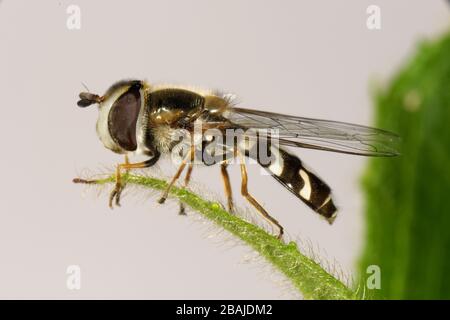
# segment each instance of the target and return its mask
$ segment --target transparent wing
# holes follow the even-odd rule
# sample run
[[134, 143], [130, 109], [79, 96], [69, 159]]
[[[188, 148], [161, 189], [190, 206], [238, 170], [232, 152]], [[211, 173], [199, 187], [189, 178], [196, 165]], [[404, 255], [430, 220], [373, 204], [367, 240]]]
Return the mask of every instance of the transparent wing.
[[350, 154], [370, 156], [394, 156], [399, 154], [398, 149], [400, 138], [395, 134], [384, 130], [358, 125], [348, 123], [315, 119], [299, 117], [248, 109], [238, 108], [229, 108], [224, 116], [230, 121], [232, 127], [248, 129], [245, 134], [268, 138], [277, 134], [280, 144], [290, 146], [330, 151]]

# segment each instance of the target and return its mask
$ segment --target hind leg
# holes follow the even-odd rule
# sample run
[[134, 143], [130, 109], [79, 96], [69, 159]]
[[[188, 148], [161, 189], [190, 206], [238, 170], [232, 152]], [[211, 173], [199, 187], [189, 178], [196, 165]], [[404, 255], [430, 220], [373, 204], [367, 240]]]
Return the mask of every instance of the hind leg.
[[240, 164], [242, 181], [241, 188], [241, 193], [246, 199], [260, 214], [265, 220], [274, 225], [279, 229], [278, 237], [276, 238], [281, 239], [284, 233], [284, 229], [276, 219], [269, 215], [269, 214], [258, 202], [248, 191], [248, 179], [246, 166], [243, 158], [241, 155], [240, 160]]

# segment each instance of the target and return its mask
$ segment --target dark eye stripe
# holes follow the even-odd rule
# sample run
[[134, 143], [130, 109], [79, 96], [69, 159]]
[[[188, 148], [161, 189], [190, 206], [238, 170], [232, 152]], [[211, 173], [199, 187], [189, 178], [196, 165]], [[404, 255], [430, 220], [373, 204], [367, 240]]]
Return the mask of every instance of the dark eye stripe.
[[108, 126], [110, 134], [114, 141], [122, 148], [128, 151], [133, 151], [137, 149], [136, 130], [136, 125], [141, 105], [141, 98], [138, 86], [133, 86], [115, 101], [110, 111], [108, 121]]

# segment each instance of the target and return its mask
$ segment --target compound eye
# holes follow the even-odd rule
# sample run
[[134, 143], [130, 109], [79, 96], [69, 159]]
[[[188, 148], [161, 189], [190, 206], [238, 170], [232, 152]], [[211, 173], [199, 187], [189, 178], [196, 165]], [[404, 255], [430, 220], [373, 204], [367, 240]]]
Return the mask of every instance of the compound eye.
[[140, 86], [132, 86], [114, 102], [109, 114], [108, 123], [110, 134], [114, 141], [122, 148], [128, 151], [133, 151], [137, 149], [136, 128], [137, 120], [141, 106]]

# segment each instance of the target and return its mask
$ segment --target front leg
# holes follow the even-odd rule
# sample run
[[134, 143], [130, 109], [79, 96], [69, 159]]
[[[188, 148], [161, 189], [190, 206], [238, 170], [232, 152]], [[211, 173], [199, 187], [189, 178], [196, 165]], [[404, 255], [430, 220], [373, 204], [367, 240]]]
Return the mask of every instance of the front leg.
[[[120, 199], [122, 192], [125, 187], [125, 184], [122, 184], [121, 173], [121, 167], [126, 166], [124, 165], [129, 165], [128, 158], [126, 155], [125, 159], [125, 163], [123, 164], [119, 164], [116, 166], [115, 177], [115, 187], [111, 192], [109, 198], [109, 206], [112, 210], [113, 208], [113, 202], [115, 198], [115, 202], [116, 206], [120, 206]], [[128, 168], [127, 173], [129, 170]]]
[[[121, 194], [124, 188], [125, 188], [125, 184], [121, 182], [121, 177], [120, 173], [119, 164], [116, 168], [116, 172], [115, 176], [116, 178], [116, 182], [115, 189], [110, 193], [109, 202], [109, 207], [113, 209], [112, 203], [115, 196], [117, 206], [120, 206], [120, 200]], [[125, 155], [125, 165], [129, 165], [129, 159], [127, 155]], [[126, 173], [130, 172], [127, 168]]]
[[[150, 167], [156, 163], [160, 157], [160, 153], [155, 153], [154, 157], [146, 161], [138, 163], [134, 163], [130, 164], [127, 157], [125, 157], [125, 163], [117, 165], [116, 169], [115, 178], [115, 187], [112, 191], [109, 198], [109, 205], [112, 209], [113, 207], [114, 198], [115, 200], [116, 205], [120, 206], [120, 195], [123, 190], [125, 185], [122, 183], [121, 170], [122, 169], [126, 170], [127, 174], [130, 169], [145, 168]], [[73, 179], [73, 183], [91, 184], [95, 184], [99, 182], [99, 180], [89, 180], [78, 178]]]
[[109, 206], [112, 210], [114, 199], [116, 206], [120, 206], [120, 200], [121, 194], [125, 186], [125, 185], [122, 181], [121, 171], [125, 169], [127, 174], [131, 169], [140, 169], [149, 167], [153, 165], [157, 162], [159, 158], [159, 154], [157, 154], [152, 158], [143, 162], [135, 163], [128, 163], [128, 157], [125, 157], [125, 163], [119, 164], [117, 165], [115, 175], [115, 187], [110, 194], [109, 201]]

